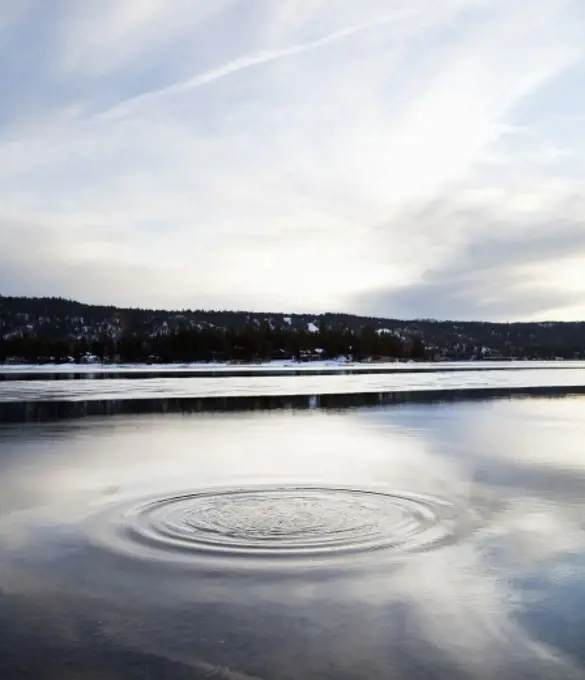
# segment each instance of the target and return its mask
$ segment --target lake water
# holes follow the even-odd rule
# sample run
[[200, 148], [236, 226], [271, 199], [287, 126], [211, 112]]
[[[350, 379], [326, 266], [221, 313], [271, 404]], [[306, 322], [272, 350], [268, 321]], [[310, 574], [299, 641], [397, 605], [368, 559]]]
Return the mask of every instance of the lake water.
[[0, 679], [54, 680], [225, 678], [229, 679], [516, 678], [585, 678], [585, 395], [585, 372], [576, 367], [541, 369], [356, 375], [106, 378], [6, 380], [0, 386], [0, 566]]

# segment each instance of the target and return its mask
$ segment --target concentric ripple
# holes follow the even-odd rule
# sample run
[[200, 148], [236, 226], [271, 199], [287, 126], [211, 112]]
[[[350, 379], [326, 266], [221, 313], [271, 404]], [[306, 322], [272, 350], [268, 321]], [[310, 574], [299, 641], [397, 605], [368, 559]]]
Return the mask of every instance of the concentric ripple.
[[116, 545], [129, 553], [147, 551], [150, 557], [183, 557], [306, 558], [312, 559], [377, 550], [409, 551], [427, 549], [455, 540], [462, 532], [464, 519], [459, 509], [450, 503], [433, 497], [343, 488], [284, 487], [208, 490], [155, 499], [134, 506], [116, 518]]

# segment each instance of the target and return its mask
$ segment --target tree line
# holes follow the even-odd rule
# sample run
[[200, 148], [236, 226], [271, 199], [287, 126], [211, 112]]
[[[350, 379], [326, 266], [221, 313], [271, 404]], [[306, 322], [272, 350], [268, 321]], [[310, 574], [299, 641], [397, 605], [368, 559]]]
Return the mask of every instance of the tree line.
[[145, 362], [160, 363], [214, 361], [263, 361], [273, 359], [292, 359], [298, 361], [345, 356], [355, 360], [370, 358], [406, 359], [421, 360], [427, 358], [427, 351], [421, 336], [413, 335], [404, 339], [392, 333], [380, 333], [372, 326], [364, 326], [359, 332], [348, 328], [331, 328], [324, 325], [315, 332], [302, 329], [275, 327], [266, 322], [249, 324], [242, 328], [183, 328], [154, 336], [134, 332], [115, 337], [105, 334], [95, 338], [54, 338], [40, 333], [30, 332], [16, 336], [0, 339], [0, 362], [11, 360], [22, 360], [26, 362], [48, 362], [85, 361], [90, 354], [105, 362]]

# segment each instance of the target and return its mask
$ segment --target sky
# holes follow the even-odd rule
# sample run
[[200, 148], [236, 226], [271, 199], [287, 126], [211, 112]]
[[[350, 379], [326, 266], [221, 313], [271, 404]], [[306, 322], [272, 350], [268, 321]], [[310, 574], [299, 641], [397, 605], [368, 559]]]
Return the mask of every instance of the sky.
[[92, 303], [165, 308], [204, 308], [294, 312], [338, 311], [391, 317], [494, 320], [585, 319], [585, 3], [581, 0], [176, 0], [0, 0], [0, 295], [57, 295]]

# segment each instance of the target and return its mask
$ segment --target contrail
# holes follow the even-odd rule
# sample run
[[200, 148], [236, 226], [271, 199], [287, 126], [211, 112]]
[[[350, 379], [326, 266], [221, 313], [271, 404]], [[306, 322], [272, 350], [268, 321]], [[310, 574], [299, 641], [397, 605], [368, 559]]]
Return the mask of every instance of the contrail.
[[216, 81], [233, 74], [250, 68], [325, 46], [342, 40], [357, 33], [392, 22], [398, 19], [417, 12], [411, 10], [402, 10], [373, 21], [353, 25], [339, 30], [320, 38], [277, 50], [263, 50], [236, 59], [216, 68], [182, 81], [129, 98], [96, 115], [92, 120], [109, 120], [121, 117], [130, 113], [143, 105], [164, 98], [186, 92]]

